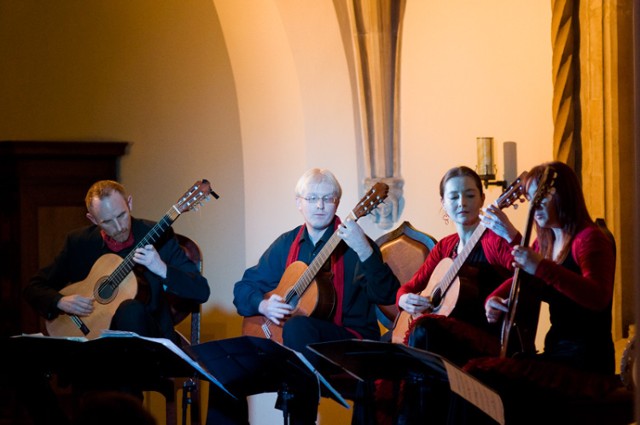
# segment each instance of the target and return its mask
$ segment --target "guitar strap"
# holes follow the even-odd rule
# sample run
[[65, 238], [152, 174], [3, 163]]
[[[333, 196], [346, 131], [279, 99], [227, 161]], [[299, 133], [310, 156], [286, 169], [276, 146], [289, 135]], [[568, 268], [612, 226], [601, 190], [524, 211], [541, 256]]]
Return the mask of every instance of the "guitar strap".
[[[333, 320], [336, 325], [342, 326], [342, 305], [344, 289], [344, 264], [342, 255], [338, 255], [335, 250], [331, 257], [331, 265], [333, 277], [333, 284], [336, 294], [336, 312]], [[291, 246], [285, 268], [298, 259], [301, 239], [304, 233], [306, 226], [302, 225]], [[334, 232], [341, 223], [340, 218], [336, 216], [334, 220]]]

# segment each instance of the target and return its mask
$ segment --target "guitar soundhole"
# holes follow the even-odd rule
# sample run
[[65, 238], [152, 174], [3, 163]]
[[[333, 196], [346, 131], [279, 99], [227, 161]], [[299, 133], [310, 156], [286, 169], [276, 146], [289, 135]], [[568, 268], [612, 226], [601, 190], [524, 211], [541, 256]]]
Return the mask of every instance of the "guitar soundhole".
[[300, 300], [300, 296], [298, 295], [296, 291], [292, 291], [288, 293], [286, 299], [285, 297], [285, 302], [294, 307], [294, 308], [297, 307]]
[[107, 304], [116, 296], [117, 292], [117, 285], [113, 285], [109, 280], [108, 276], [103, 277], [98, 281], [94, 290], [94, 296], [95, 300], [101, 304]]

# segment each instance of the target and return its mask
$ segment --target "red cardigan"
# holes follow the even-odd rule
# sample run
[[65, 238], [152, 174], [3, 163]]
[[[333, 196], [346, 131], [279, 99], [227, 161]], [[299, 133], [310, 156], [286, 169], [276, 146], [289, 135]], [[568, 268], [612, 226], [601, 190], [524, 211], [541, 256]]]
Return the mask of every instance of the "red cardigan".
[[[571, 253], [573, 259], [580, 268], [582, 274], [578, 274], [548, 259], [542, 260], [535, 272], [535, 276], [541, 279], [548, 285], [583, 307], [597, 311], [605, 308], [612, 302], [615, 270], [615, 253], [610, 239], [594, 224], [586, 227], [577, 233], [571, 244]], [[487, 299], [493, 296], [508, 298], [512, 281], [512, 277], [499, 286]], [[537, 239], [533, 245], [533, 249], [538, 250]]]
[[[459, 235], [455, 233], [445, 237], [438, 242], [430, 252], [425, 261], [420, 268], [409, 281], [403, 284], [399, 289], [396, 296], [396, 305], [401, 295], [409, 293], [418, 293], [425, 289], [434, 270], [440, 261], [444, 258], [449, 257], [459, 240]], [[511, 253], [514, 246], [520, 242], [520, 237], [517, 238], [510, 244], [504, 239], [496, 234], [488, 228], [481, 237], [480, 242], [485, 255], [488, 261], [491, 265], [513, 271], [513, 257]]]

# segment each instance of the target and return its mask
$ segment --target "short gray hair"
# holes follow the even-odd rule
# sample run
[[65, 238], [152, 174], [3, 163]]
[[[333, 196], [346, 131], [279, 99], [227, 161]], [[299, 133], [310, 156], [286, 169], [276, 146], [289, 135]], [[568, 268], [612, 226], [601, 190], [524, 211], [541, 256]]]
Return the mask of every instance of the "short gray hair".
[[303, 196], [305, 191], [309, 185], [314, 184], [326, 183], [332, 186], [334, 194], [340, 199], [342, 194], [342, 190], [338, 181], [330, 170], [322, 168], [312, 168], [303, 174], [298, 181], [295, 190], [295, 195], [299, 197]]

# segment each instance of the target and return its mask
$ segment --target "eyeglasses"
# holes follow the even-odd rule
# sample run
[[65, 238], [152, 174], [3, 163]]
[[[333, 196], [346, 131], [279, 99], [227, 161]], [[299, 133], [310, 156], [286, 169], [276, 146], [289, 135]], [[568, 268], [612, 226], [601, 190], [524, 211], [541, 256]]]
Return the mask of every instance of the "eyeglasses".
[[310, 195], [306, 197], [299, 197], [301, 198], [312, 204], [317, 204], [321, 199], [323, 203], [324, 204], [334, 204], [338, 202], [339, 198], [335, 196], [331, 196], [327, 195], [320, 197], [316, 195]]

